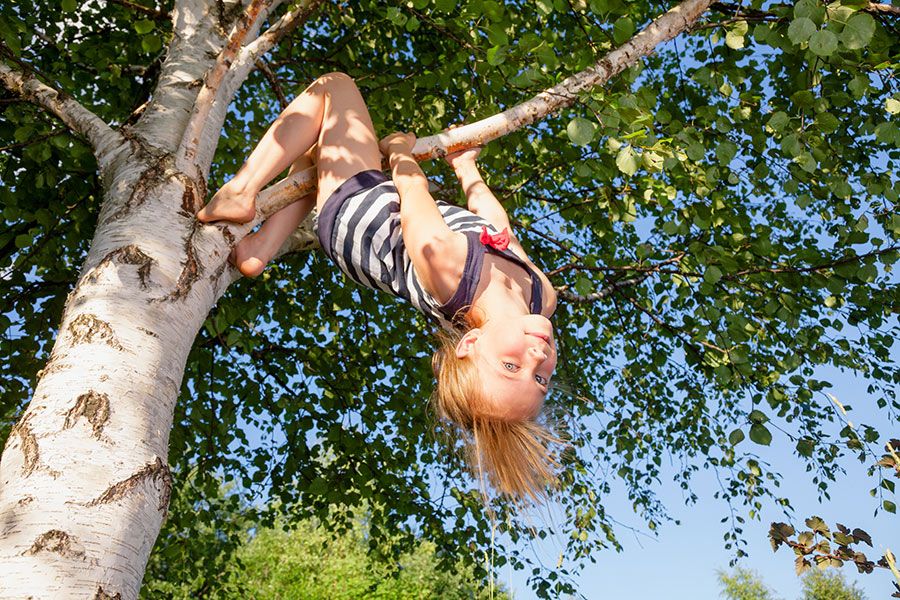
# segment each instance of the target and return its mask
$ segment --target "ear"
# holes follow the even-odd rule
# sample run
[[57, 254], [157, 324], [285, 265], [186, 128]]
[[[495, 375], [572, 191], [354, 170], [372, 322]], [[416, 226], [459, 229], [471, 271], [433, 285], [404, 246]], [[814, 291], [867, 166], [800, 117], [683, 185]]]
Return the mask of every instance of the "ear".
[[461, 359], [473, 355], [475, 343], [482, 332], [480, 328], [474, 328], [465, 333], [456, 347], [456, 356]]

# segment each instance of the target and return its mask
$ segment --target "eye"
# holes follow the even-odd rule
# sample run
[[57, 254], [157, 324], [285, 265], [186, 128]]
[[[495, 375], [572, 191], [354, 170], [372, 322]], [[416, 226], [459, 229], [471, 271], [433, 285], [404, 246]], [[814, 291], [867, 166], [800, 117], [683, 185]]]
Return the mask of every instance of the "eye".
[[503, 362], [503, 365], [505, 369], [511, 372], [516, 372], [518, 369], [518, 365], [508, 362]]
[[546, 386], [548, 383], [548, 379], [539, 374], [535, 374], [535, 380], [540, 384]]

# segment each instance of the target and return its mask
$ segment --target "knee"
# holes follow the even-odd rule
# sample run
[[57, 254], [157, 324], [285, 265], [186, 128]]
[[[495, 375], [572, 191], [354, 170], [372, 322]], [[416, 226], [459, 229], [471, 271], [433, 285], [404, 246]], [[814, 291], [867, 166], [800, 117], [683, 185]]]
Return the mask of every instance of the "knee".
[[340, 85], [347, 85], [345, 84], [355, 85], [354, 79], [345, 73], [336, 71], [327, 73], [319, 77], [316, 81], [323, 84]]

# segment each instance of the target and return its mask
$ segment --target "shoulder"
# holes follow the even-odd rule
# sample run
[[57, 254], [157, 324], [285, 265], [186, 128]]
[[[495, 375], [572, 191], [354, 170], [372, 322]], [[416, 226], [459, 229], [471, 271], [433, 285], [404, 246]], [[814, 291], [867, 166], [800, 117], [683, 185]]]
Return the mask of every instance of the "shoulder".
[[468, 251], [468, 241], [464, 234], [448, 230], [446, 233], [432, 238], [424, 249], [422, 264], [415, 265], [418, 276], [426, 291], [441, 303], [445, 302], [455, 293], [463, 274]]

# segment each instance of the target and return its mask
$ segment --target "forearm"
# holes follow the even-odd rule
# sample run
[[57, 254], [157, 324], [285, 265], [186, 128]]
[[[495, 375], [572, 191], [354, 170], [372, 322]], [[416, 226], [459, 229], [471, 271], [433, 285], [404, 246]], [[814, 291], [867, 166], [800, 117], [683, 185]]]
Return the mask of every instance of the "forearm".
[[389, 159], [393, 181], [402, 199], [405, 196], [409, 196], [410, 192], [415, 193], [421, 191], [428, 192], [428, 181], [415, 159], [409, 153], [403, 152], [392, 152]]
[[[389, 161], [391, 168], [393, 181], [400, 197], [400, 213], [401, 223], [416, 223], [417, 227], [422, 225], [422, 231], [429, 231], [436, 235], [444, 234], [446, 228], [442, 216], [434, 200], [428, 190], [428, 181], [418, 164], [408, 152], [391, 152]], [[404, 233], [411, 228], [404, 228]]]
[[474, 200], [477, 202], [479, 198], [487, 195], [493, 199], [493, 194], [484, 181], [474, 161], [472, 162], [467, 162], [456, 165], [454, 169], [456, 175], [469, 203]]

